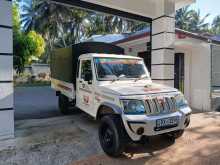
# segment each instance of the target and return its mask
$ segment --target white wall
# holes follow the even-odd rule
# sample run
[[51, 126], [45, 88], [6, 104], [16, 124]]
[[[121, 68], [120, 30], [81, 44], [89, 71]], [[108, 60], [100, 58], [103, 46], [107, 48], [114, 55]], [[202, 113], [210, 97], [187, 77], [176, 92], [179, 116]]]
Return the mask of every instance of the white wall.
[[10, 138], [14, 136], [14, 120], [13, 101], [13, 68], [13, 50], [12, 27], [11, 6], [11, 1], [4, 0], [0, 0], [0, 139], [6, 138]]
[[178, 41], [176, 42], [176, 46], [177, 45], [175, 49], [176, 53], [184, 53], [185, 57], [185, 71], [184, 90], [184, 94], [193, 109], [201, 111], [210, 111], [211, 109], [210, 94], [210, 66], [211, 55], [210, 44], [196, 40], [192, 39], [191, 40], [187, 40], [184, 44], [184, 42], [178, 43]]
[[50, 73], [50, 66], [47, 64], [32, 64], [31, 66], [32, 70], [32, 74], [35, 76], [37, 76], [41, 73], [46, 73], [49, 77]]
[[192, 51], [193, 55], [191, 59], [192, 63], [191, 64], [191, 88], [190, 86], [191, 94], [191, 104], [194, 108], [205, 111], [209, 111], [211, 107], [209, 106], [211, 105], [210, 100], [210, 76], [211, 70], [210, 72], [211, 67], [210, 65], [211, 53], [209, 44], [202, 44], [194, 47]]

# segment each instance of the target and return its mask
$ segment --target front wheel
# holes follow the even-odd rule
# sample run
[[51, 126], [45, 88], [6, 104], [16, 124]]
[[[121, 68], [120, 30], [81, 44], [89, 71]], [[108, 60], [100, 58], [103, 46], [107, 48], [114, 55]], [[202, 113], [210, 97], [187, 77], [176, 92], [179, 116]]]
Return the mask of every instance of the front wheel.
[[109, 156], [116, 157], [120, 156], [124, 150], [125, 145], [128, 140], [128, 136], [126, 132], [122, 121], [120, 117], [121, 116], [113, 115], [107, 115], [109, 116], [105, 116], [101, 119], [101, 123], [99, 129], [99, 138], [101, 146], [105, 153], [109, 155]]

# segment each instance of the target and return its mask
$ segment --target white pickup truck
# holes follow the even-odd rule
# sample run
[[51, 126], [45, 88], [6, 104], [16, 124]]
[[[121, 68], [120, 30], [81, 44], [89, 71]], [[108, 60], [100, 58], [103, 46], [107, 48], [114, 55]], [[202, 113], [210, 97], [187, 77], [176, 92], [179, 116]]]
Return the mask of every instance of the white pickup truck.
[[[54, 88], [59, 96], [59, 109], [65, 114], [69, 112], [69, 106], [75, 106], [96, 119], [101, 121], [99, 129], [99, 140], [104, 152], [111, 156], [117, 156], [121, 154], [128, 141], [139, 141], [144, 137], [152, 136], [162, 134], [175, 138], [180, 137], [183, 133], [185, 128], [189, 125], [191, 110], [181, 92], [173, 88], [153, 83], [142, 59], [137, 57], [125, 55], [98, 53], [83, 53], [93, 51], [87, 49], [85, 45], [91, 45], [87, 43], [83, 46], [76, 45], [70, 48], [56, 50], [51, 61], [52, 79], [52, 88]], [[107, 51], [107, 45], [106, 52], [118, 52], [116, 51]], [[99, 51], [94, 49], [99, 52], [105, 52], [103, 49]], [[81, 49], [86, 49], [86, 51], [79, 51]], [[74, 54], [75, 56], [73, 61]]]

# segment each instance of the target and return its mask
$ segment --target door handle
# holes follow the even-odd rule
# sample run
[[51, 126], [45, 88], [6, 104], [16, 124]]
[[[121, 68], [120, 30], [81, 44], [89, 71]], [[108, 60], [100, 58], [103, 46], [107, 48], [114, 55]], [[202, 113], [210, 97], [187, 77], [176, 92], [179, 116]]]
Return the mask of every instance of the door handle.
[[82, 83], [82, 88], [85, 88], [85, 83]]

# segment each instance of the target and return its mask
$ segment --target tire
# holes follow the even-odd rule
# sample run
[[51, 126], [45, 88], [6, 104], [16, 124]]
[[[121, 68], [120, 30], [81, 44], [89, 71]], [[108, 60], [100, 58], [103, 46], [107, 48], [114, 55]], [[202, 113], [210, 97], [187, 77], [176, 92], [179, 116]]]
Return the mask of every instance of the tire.
[[112, 157], [117, 157], [121, 155], [124, 150], [126, 143], [127, 145], [128, 140], [128, 136], [120, 116], [118, 115], [107, 115], [102, 118], [101, 121], [99, 129], [99, 138], [101, 146], [104, 152], [108, 155]]
[[181, 137], [184, 133], [184, 130], [177, 130], [179, 131], [174, 131], [166, 134], [167, 136], [172, 138], [177, 139]]
[[69, 97], [64, 96], [66, 95], [60, 94], [59, 97], [58, 103], [59, 109], [62, 114], [66, 115], [70, 114], [71, 111], [70, 110], [71, 103], [70, 102], [68, 98]]

